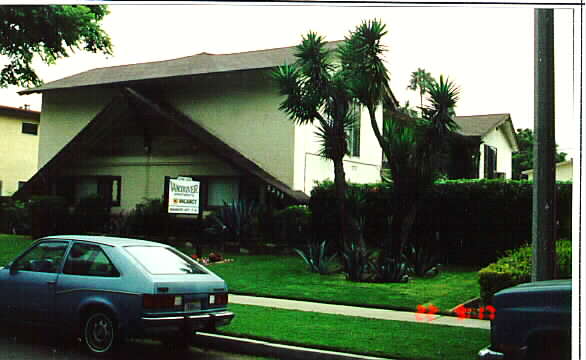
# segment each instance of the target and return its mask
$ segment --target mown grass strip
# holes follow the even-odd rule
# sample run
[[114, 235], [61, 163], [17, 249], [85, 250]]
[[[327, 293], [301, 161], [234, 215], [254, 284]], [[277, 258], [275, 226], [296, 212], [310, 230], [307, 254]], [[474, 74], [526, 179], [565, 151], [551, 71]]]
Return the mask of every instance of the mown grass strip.
[[375, 356], [416, 360], [468, 360], [476, 358], [478, 350], [490, 343], [489, 331], [487, 330], [394, 321], [379, 320], [309, 312], [278, 309], [265, 307], [231, 304], [230, 309], [237, 315], [229, 326], [221, 328], [221, 332], [227, 335], [246, 337], [294, 345]]
[[227, 254], [226, 257], [233, 258], [234, 262], [213, 265], [209, 268], [226, 280], [232, 293], [284, 298], [350, 305], [367, 306], [414, 311], [418, 305], [434, 305], [444, 312], [462, 303], [479, 296], [479, 288], [477, 274], [478, 269], [466, 267], [444, 267], [437, 276], [430, 278], [412, 277], [408, 283], [360, 283], [347, 281], [342, 273], [323, 275], [310, 272], [299, 257], [282, 255], [239, 255]]
[[31, 237], [23, 235], [0, 234], [0, 267], [5, 265], [12, 260], [23, 251], [30, 246], [31, 242]]

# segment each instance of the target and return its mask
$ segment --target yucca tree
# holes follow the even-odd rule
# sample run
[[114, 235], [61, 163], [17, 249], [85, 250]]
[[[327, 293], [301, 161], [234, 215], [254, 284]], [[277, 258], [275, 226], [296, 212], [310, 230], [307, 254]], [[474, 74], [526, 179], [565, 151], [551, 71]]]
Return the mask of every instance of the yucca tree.
[[343, 245], [346, 226], [345, 195], [347, 186], [345, 178], [343, 159], [347, 152], [347, 131], [358, 119], [358, 115], [353, 109], [352, 103], [353, 99], [347, 85], [347, 80], [341, 67], [334, 62], [334, 51], [329, 49], [323, 37], [313, 32], [309, 32], [302, 40], [301, 44], [296, 47], [296, 62], [290, 65], [286, 64], [278, 67], [273, 73], [273, 78], [277, 80], [280, 92], [285, 98], [280, 105], [280, 110], [284, 111], [292, 121], [299, 125], [316, 124], [317, 128], [316, 134], [320, 140], [321, 146], [320, 155], [333, 161], [334, 169], [334, 179], [340, 228], [338, 243], [340, 250]]
[[418, 209], [440, 172], [441, 158], [447, 145], [451, 140], [458, 127], [454, 120], [455, 114], [455, 108], [460, 90], [454, 83], [441, 76], [439, 82], [435, 83], [429, 88], [428, 97], [429, 105], [423, 109], [423, 118], [415, 119], [409, 124], [396, 120], [393, 115], [384, 122], [384, 145], [390, 154], [388, 158], [391, 171], [391, 178], [394, 184], [394, 205], [393, 218], [391, 224], [391, 235], [399, 241], [393, 241], [389, 249], [390, 254], [401, 254], [406, 243]]
[[[446, 137], [454, 128], [453, 109], [457, 100], [458, 90], [454, 84], [441, 78], [439, 83], [432, 82], [427, 89], [430, 105], [422, 110], [423, 115], [421, 119], [415, 119], [412, 114], [400, 110], [399, 105], [391, 90], [389, 73], [384, 63], [383, 57], [386, 50], [381, 39], [387, 34], [386, 27], [380, 20], [370, 20], [363, 22], [347, 36], [339, 51], [342, 65], [349, 82], [350, 91], [357, 101], [368, 109], [373, 131], [391, 168], [391, 178], [394, 184], [393, 199], [393, 215], [391, 221], [391, 241], [386, 241], [381, 257], [398, 259], [406, 242], [422, 197], [434, 181], [437, 173], [437, 161], [438, 147]], [[381, 104], [391, 116], [383, 124], [383, 129], [379, 128], [374, 112]]]

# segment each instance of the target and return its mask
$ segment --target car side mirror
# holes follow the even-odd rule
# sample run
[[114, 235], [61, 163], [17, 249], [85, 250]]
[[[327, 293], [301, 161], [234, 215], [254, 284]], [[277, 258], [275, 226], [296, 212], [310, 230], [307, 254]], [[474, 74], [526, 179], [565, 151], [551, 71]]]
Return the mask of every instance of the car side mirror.
[[11, 263], [6, 266], [9, 267], [9, 274], [12, 275], [16, 273], [17, 273], [18, 270], [15, 262]]

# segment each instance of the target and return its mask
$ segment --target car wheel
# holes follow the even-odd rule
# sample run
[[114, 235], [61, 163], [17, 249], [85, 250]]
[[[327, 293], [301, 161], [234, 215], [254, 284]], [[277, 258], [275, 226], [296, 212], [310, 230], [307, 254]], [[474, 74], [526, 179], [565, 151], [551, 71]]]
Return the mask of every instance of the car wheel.
[[106, 312], [100, 312], [91, 313], [85, 320], [83, 326], [83, 343], [88, 351], [95, 354], [104, 354], [110, 352], [114, 346], [116, 338], [116, 324], [113, 316]]

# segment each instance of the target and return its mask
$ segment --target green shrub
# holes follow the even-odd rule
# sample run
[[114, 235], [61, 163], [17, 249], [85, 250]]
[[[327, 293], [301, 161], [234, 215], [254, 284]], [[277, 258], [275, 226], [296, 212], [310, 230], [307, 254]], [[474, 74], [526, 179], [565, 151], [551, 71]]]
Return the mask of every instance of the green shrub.
[[298, 246], [310, 240], [308, 237], [311, 231], [311, 211], [306, 205], [292, 205], [274, 213], [274, 219], [276, 227], [276, 231], [281, 241], [293, 246]]
[[31, 212], [31, 234], [34, 239], [50, 235], [69, 233], [70, 225], [71, 225], [67, 202], [64, 198], [57, 196], [36, 196], [31, 199], [28, 204]]
[[79, 203], [75, 206], [73, 214], [73, 223], [77, 225], [77, 229], [73, 232], [81, 234], [86, 233], [104, 233], [109, 220], [110, 212], [110, 205], [108, 201], [95, 194], [80, 199]]
[[[500, 258], [495, 262], [480, 270], [479, 275], [480, 292], [481, 298], [485, 304], [490, 303], [493, 295], [497, 292], [503, 289], [522, 283], [531, 281], [532, 261], [532, 250], [531, 246], [526, 244], [518, 249], [507, 251], [506, 256]], [[556, 242], [557, 265], [557, 278], [571, 278], [571, 242], [567, 240], [560, 240]]]
[[[518, 247], [531, 240], [532, 206], [533, 183], [527, 181], [499, 180], [454, 180], [437, 182], [422, 200], [424, 205], [419, 207], [408, 242], [416, 245], [421, 238], [427, 238], [431, 241], [427, 246], [438, 256], [441, 263], [484, 266], [493, 262], [507, 250]], [[379, 247], [388, 237], [388, 218], [391, 214], [393, 184], [380, 183], [376, 184], [348, 184], [349, 192], [361, 192], [366, 200], [363, 209], [365, 221], [364, 228], [364, 237], [367, 244], [372, 247]], [[334, 240], [339, 228], [337, 217], [330, 214], [336, 214], [336, 203], [335, 190], [331, 182], [323, 182], [313, 189], [309, 205], [312, 213], [312, 223], [316, 238]], [[572, 183], [557, 182], [557, 210], [560, 238], [571, 238], [571, 207]]]
[[26, 202], [15, 200], [9, 197], [0, 197], [0, 233], [30, 234], [31, 228], [31, 221], [30, 210], [28, 207]]

